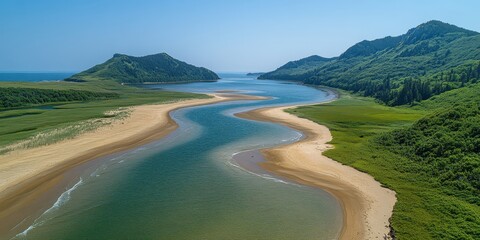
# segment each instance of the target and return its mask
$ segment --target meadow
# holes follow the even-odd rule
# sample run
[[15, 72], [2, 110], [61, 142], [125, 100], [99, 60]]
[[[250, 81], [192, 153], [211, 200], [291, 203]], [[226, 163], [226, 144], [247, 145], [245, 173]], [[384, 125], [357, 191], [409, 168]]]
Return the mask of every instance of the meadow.
[[194, 98], [205, 98], [209, 96], [198, 94], [149, 90], [121, 85], [110, 81], [99, 81], [94, 84], [88, 83], [76, 83], [66, 82], [44, 83], [4, 82], [0, 84], [0, 88], [46, 89], [50, 90], [88, 92], [103, 94], [109, 94], [116, 97], [109, 99], [93, 99], [85, 101], [67, 101], [59, 102], [54, 99], [50, 101], [45, 101], [41, 104], [29, 104], [20, 108], [0, 109], [0, 150], [0, 154], [19, 148], [30, 147], [49, 144], [75, 136], [86, 131], [90, 131], [109, 123], [116, 118], [124, 117], [126, 110], [116, 111], [120, 108], [145, 104], [158, 104]]
[[[472, 192], [460, 192], [452, 186], [445, 183], [438, 175], [432, 174], [432, 169], [440, 169], [435, 164], [410, 158], [406, 155], [392, 150], [384, 140], [389, 138], [395, 131], [407, 131], [421, 120], [430, 118], [440, 110], [435, 110], [430, 107], [390, 107], [382, 105], [369, 98], [361, 97], [342, 92], [339, 100], [326, 104], [301, 107], [289, 110], [289, 112], [327, 126], [331, 131], [333, 138], [332, 143], [336, 148], [325, 152], [326, 156], [371, 175], [384, 186], [394, 190], [397, 194], [397, 201], [391, 221], [394, 234], [398, 239], [480, 239], [480, 209], [479, 205], [466, 198], [464, 194], [476, 194]], [[429, 106], [435, 105], [429, 102]]]

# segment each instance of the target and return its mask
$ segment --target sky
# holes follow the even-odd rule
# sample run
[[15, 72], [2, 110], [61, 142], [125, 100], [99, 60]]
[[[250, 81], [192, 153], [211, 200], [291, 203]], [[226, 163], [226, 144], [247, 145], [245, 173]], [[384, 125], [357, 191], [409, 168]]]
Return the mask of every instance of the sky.
[[239, 1], [217, 0], [134, 0], [130, 1], [114, 0], [0, 0], [0, 71], [49, 71], [78, 72], [105, 61], [117, 53], [140, 56], [164, 52], [183, 61], [219, 72], [252, 72], [273, 70], [289, 61], [313, 55], [328, 57], [338, 56], [352, 45], [360, 41], [400, 35], [419, 24], [435, 19], [480, 32], [480, 19], [478, 12], [480, 1], [476, 0], [405, 0], [401, 1], [387, 0], [338, 0], [334, 1], [308, 0], [243, 0]]

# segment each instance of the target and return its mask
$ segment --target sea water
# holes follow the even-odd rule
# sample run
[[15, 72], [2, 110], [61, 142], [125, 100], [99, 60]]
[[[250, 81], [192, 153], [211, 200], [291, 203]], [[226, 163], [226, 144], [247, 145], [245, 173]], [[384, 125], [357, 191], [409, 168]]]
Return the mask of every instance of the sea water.
[[242, 93], [270, 97], [270, 100], [238, 101], [181, 109], [170, 114], [181, 127], [167, 137], [135, 149], [107, 157], [79, 172], [78, 177], [57, 201], [25, 231], [16, 238], [23, 239], [334, 239], [338, 236], [342, 223], [342, 210], [335, 198], [322, 190], [301, 185], [267, 172], [251, 172], [241, 167], [232, 160], [232, 156], [237, 153], [296, 141], [301, 137], [300, 133], [281, 125], [236, 118], [234, 113], [264, 106], [285, 105], [325, 101], [333, 97], [328, 92], [288, 82], [264, 80], [258, 80], [238, 74], [222, 75], [222, 80], [214, 83], [203, 83], [152, 85], [146, 87], [162, 90], [211, 93], [220, 90], [236, 90]]
[[65, 79], [71, 76], [76, 73], [70, 72], [6, 72], [0, 71], [0, 82], [30, 82], [53, 81], [57, 81]]

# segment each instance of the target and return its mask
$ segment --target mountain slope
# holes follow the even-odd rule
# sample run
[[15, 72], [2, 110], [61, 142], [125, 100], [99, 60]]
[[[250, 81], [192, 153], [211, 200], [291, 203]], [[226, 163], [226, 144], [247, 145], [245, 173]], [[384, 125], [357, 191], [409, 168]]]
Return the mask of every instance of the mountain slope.
[[219, 79], [218, 75], [208, 69], [194, 66], [173, 58], [165, 53], [158, 54], [141, 57], [136, 57], [120, 54], [116, 54], [110, 59], [104, 63], [95, 66], [85, 71], [66, 79], [66, 81], [75, 81], [80, 82], [98, 80], [112, 80], [123, 83], [170, 82], [212, 81]]
[[338, 58], [320, 65], [313, 70], [296, 77], [302, 82], [332, 86], [374, 97], [390, 105], [401, 105], [410, 104], [410, 106], [390, 107], [378, 103], [369, 98], [364, 98], [357, 95], [340, 94], [340, 99], [328, 104], [300, 107], [290, 112], [325, 125], [332, 130], [334, 149], [324, 152], [326, 156], [370, 174], [381, 183], [397, 193], [397, 202], [390, 222], [392, 237], [399, 239], [480, 239], [480, 118], [480, 34], [437, 21], [431, 21], [417, 27], [400, 36], [361, 42], [353, 46]]
[[389, 37], [391, 36], [380, 39], [370, 41], [365, 40], [358, 43], [348, 49], [342, 54], [340, 55], [339, 59], [345, 59], [364, 56], [364, 57], [369, 56], [378, 52], [385, 49], [391, 48], [399, 44], [402, 39], [401, 37]]
[[[305, 67], [308, 71], [302, 70], [301, 66], [291, 70], [286, 74], [280, 74], [280, 69], [263, 75], [259, 79], [267, 79], [298, 80], [308, 84], [325, 85], [361, 93], [366, 96], [372, 96], [390, 105], [397, 105], [408, 104], [426, 99], [434, 95], [478, 81], [479, 77], [475, 70], [480, 62], [480, 35], [476, 32], [471, 31], [438, 21], [430, 21], [410, 30], [406, 34], [396, 37], [388, 37], [371, 41], [363, 41], [354, 45], [337, 58]], [[409, 91], [420, 92], [414, 96], [401, 95]]]
[[340, 91], [340, 97], [337, 101], [313, 106], [302, 106], [288, 111], [326, 126], [331, 130], [333, 137], [332, 143], [335, 147], [325, 152], [326, 156], [342, 163], [356, 168], [371, 175], [383, 185], [395, 191], [397, 198], [390, 224], [392, 228], [391, 235], [399, 239], [480, 239], [480, 107], [480, 82], [468, 86], [446, 92], [425, 101], [414, 107], [390, 107], [376, 103], [373, 99], [350, 94]]
[[262, 79], [275, 79], [292, 80], [296, 80], [298, 76], [301, 76], [306, 73], [318, 67], [327, 62], [333, 60], [329, 58], [320, 57], [322, 56], [312, 55], [314, 56], [307, 57], [296, 61], [292, 61], [280, 67], [275, 71], [263, 74], [259, 77]]

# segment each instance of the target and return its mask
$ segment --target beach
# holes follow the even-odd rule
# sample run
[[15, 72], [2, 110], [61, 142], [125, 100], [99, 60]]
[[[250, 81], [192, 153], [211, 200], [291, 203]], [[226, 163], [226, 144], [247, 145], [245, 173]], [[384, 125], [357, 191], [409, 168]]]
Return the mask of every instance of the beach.
[[[15, 151], [0, 156], [0, 171], [2, 178], [0, 185], [0, 236], [12, 237], [21, 230], [29, 226], [33, 220], [54, 202], [65, 189], [59, 187], [68, 177], [67, 172], [92, 160], [136, 147], [161, 138], [175, 130], [179, 126], [170, 118], [170, 112], [180, 108], [237, 100], [258, 100], [267, 98], [236, 94], [224, 94], [220, 91], [208, 99], [195, 99], [172, 103], [144, 105], [132, 107], [128, 118], [118, 120], [112, 124], [80, 135], [72, 139], [49, 145], [35, 148]], [[389, 221], [396, 198], [394, 192], [384, 188], [370, 176], [325, 157], [320, 154], [331, 146], [327, 144], [331, 139], [331, 134], [327, 128], [305, 119], [299, 118], [283, 111], [288, 107], [259, 109], [235, 115], [245, 118], [279, 123], [301, 131], [306, 138], [292, 144], [261, 150], [267, 161], [260, 164], [265, 169], [303, 184], [324, 189], [337, 198], [343, 209], [343, 221], [341, 239], [382, 239], [389, 231]]]
[[172, 111], [182, 108], [216, 103], [225, 101], [242, 100], [257, 100], [265, 98], [236, 94], [212, 94], [212, 98], [202, 99], [195, 99], [171, 103], [144, 105], [131, 107], [131, 112], [128, 118], [119, 120], [110, 125], [102, 127], [94, 131], [85, 133], [71, 139], [40, 147], [10, 152], [0, 156], [0, 174], [2, 178], [0, 186], [0, 236], [13, 236], [23, 227], [28, 226], [32, 220], [31, 215], [39, 214], [38, 210], [39, 201], [44, 202], [43, 208], [52, 204], [58, 196], [44, 196], [63, 180], [65, 172], [88, 161], [136, 147], [161, 138], [174, 131], [178, 126], [168, 114]]
[[235, 115], [247, 119], [279, 123], [302, 132], [305, 136], [302, 140], [287, 145], [266, 149], [261, 151], [267, 161], [259, 163], [266, 170], [306, 185], [320, 188], [330, 193], [338, 199], [343, 209], [343, 224], [339, 239], [388, 239], [389, 233], [389, 219], [392, 215], [393, 207], [396, 201], [395, 192], [384, 187], [372, 177], [351, 167], [342, 164], [322, 155], [325, 150], [333, 147], [327, 143], [332, 140], [332, 136], [328, 128], [307, 119], [297, 117], [284, 111], [288, 108], [292, 108], [297, 106], [263, 108], [241, 113]]

